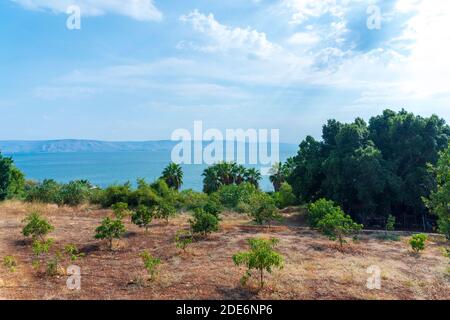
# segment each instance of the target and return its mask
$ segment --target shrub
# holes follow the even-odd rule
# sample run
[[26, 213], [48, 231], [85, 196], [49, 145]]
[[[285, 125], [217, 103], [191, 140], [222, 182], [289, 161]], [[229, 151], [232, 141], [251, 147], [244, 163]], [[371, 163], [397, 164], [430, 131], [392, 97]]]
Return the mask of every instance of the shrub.
[[9, 184], [7, 190], [7, 198], [12, 199], [23, 199], [25, 196], [25, 177], [23, 173], [13, 165], [11, 165], [10, 172], [10, 177]]
[[54, 203], [61, 203], [60, 195], [61, 185], [55, 181], [51, 179], [47, 179], [42, 182], [35, 185], [31, 185], [27, 191], [26, 200], [31, 202]]
[[323, 198], [309, 204], [307, 208], [308, 210], [307, 216], [308, 222], [311, 228], [317, 228], [318, 222], [322, 219], [328, 214], [344, 214], [340, 207], [334, 204], [334, 202]]
[[34, 241], [39, 237], [42, 241], [46, 235], [50, 232], [54, 230], [54, 227], [48, 223], [48, 221], [40, 216], [37, 212], [32, 212], [23, 220], [26, 224], [22, 231], [22, 234], [27, 237], [31, 236]]
[[385, 225], [386, 231], [394, 231], [395, 229], [395, 224], [396, 220], [394, 216], [390, 215], [387, 218], [386, 223], [386, 227]]
[[131, 188], [131, 184], [129, 182], [122, 185], [112, 185], [106, 188], [103, 192], [103, 194], [101, 198], [101, 203], [103, 207], [107, 208], [112, 206], [113, 204], [121, 202], [124, 203], [129, 203], [131, 196], [132, 192]]
[[181, 230], [177, 232], [175, 238], [176, 247], [183, 250], [184, 252], [186, 251], [186, 247], [193, 242], [193, 237], [191, 232], [185, 230]]
[[41, 255], [47, 254], [54, 243], [54, 239], [50, 238], [46, 240], [34, 240], [32, 244], [32, 251], [35, 257], [32, 262], [34, 268], [36, 268], [36, 269], [40, 267], [41, 263], [40, 259]]
[[108, 217], [102, 220], [102, 222], [100, 226], [96, 228], [96, 232], [95, 239], [105, 239], [109, 241], [109, 247], [112, 251], [113, 243], [113, 239], [120, 239], [125, 232], [125, 227], [120, 219], [113, 220]]
[[137, 183], [138, 185], [137, 189], [131, 193], [129, 199], [128, 204], [131, 206], [136, 207], [140, 205], [144, 205], [148, 207], [151, 207], [157, 204], [161, 201], [161, 197], [157, 193], [157, 191], [152, 188], [144, 179], [138, 179]]
[[423, 234], [417, 234], [412, 236], [409, 242], [413, 251], [416, 253], [421, 253], [419, 252], [425, 249], [425, 243], [427, 239], [427, 235]]
[[271, 239], [253, 238], [248, 240], [248, 244], [250, 245], [250, 251], [237, 253], [232, 258], [235, 265], [246, 265], [247, 270], [241, 281], [242, 285], [246, 283], [251, 275], [252, 270], [256, 269], [259, 274], [260, 289], [264, 284], [264, 270], [271, 274], [273, 268], [276, 267], [280, 269], [283, 267], [283, 259], [281, 255], [273, 249], [278, 244], [278, 240], [274, 238]]
[[78, 258], [86, 256], [85, 255], [85, 254], [80, 252], [78, 248], [73, 244], [69, 244], [64, 247], [64, 251], [69, 257], [71, 261], [76, 261]]
[[141, 258], [147, 271], [150, 276], [150, 280], [154, 280], [157, 274], [157, 268], [160, 264], [161, 263], [160, 259], [156, 258], [155, 258], [147, 251], [143, 251], [140, 255]]
[[282, 218], [275, 205], [273, 198], [267, 194], [262, 192], [259, 192], [252, 195], [249, 200], [249, 205], [250, 215], [254, 220], [257, 224], [262, 225], [268, 223], [269, 229], [272, 221], [280, 221]]
[[58, 274], [61, 267], [60, 266], [59, 261], [61, 260], [61, 256], [60, 252], [57, 252], [54, 256], [47, 261], [46, 272], [47, 275], [50, 276], [54, 276]]
[[6, 268], [11, 272], [15, 272], [18, 264], [15, 258], [16, 257], [11, 256], [5, 256], [3, 259], [3, 264], [5, 268]]
[[184, 190], [180, 192], [180, 201], [182, 205], [182, 207], [186, 209], [187, 210], [193, 210], [199, 208], [203, 208], [206, 203], [207, 203], [208, 199], [208, 195], [204, 193], [200, 192], [196, 192], [190, 189], [188, 190]]
[[190, 223], [193, 233], [200, 233], [206, 236], [210, 233], [218, 230], [219, 221], [217, 217], [211, 214], [206, 212], [202, 209], [196, 209], [193, 215], [193, 219], [190, 219]]
[[146, 228], [145, 229], [146, 234], [148, 231], [149, 225], [150, 225], [154, 215], [153, 208], [150, 208], [144, 205], [140, 205], [132, 215], [132, 222], [140, 227]]
[[332, 213], [328, 213], [318, 222], [317, 226], [319, 230], [331, 240], [338, 240], [341, 247], [346, 243], [345, 236], [355, 235], [361, 230], [363, 226], [354, 222], [349, 215], [347, 215], [341, 211], [335, 211]]
[[223, 206], [227, 208], [232, 209], [236, 208], [240, 202], [248, 202], [251, 195], [258, 192], [258, 190], [253, 184], [249, 183], [242, 183], [238, 185], [225, 185], [220, 188], [217, 194], [220, 201]]
[[162, 201], [157, 207], [157, 217], [163, 219], [165, 219], [168, 224], [169, 220], [170, 217], [175, 215], [176, 214], [176, 210], [174, 206], [170, 203], [166, 201]]
[[204, 205], [203, 206], [204, 211], [213, 215], [217, 217], [219, 217], [219, 215], [223, 209], [223, 207], [221, 203], [220, 202], [219, 196], [217, 193], [213, 193], [209, 195], [208, 199]]
[[131, 212], [128, 208], [128, 204], [123, 202], [119, 202], [112, 205], [111, 208], [113, 210], [114, 216], [118, 219], [122, 219], [125, 217], [130, 215], [131, 213]]
[[86, 181], [72, 181], [67, 184], [62, 185], [59, 191], [59, 195], [58, 199], [60, 205], [61, 204], [72, 206], [77, 206], [85, 202], [89, 199], [89, 194], [90, 184]]
[[296, 200], [296, 198], [294, 194], [293, 195], [293, 190], [291, 186], [287, 183], [285, 182], [281, 184], [280, 189], [279, 191], [274, 193], [273, 196], [276, 206], [281, 209], [295, 204]]

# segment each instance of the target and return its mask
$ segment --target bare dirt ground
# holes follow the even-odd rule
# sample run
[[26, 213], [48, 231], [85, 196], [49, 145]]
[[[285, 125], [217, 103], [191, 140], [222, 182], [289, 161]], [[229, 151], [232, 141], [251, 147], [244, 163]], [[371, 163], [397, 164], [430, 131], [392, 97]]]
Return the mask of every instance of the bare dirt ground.
[[[382, 241], [374, 233], [364, 233], [358, 243], [350, 243], [340, 252], [337, 245], [319, 234], [304, 227], [302, 215], [297, 212], [286, 212], [284, 222], [271, 228], [255, 226], [244, 216], [232, 213], [224, 215], [219, 232], [212, 234], [208, 239], [194, 242], [184, 254], [174, 245], [174, 237], [177, 231], [188, 226], [188, 215], [184, 214], [172, 219], [169, 224], [157, 220], [153, 222], [148, 234], [131, 223], [125, 223], [128, 231], [124, 238], [116, 242], [114, 250], [109, 251], [105, 242], [94, 239], [94, 229], [110, 211], [84, 207], [76, 209], [47, 205], [25, 204], [17, 202], [6, 202], [0, 205], [0, 258], [11, 254], [19, 264], [15, 273], [0, 264], [0, 299], [441, 299], [450, 300], [450, 279], [447, 273], [448, 259], [443, 256], [441, 250], [446, 244], [440, 236], [432, 236], [425, 251], [418, 257], [410, 253], [407, 237], [401, 237], [400, 241]], [[64, 268], [74, 263], [82, 269], [81, 290], [73, 291], [66, 288], [67, 275], [51, 277], [33, 270], [30, 243], [21, 234], [22, 220], [29, 211], [38, 209], [56, 228], [49, 236], [55, 239], [54, 249], [73, 243], [87, 255], [73, 263], [66, 259], [60, 262]], [[276, 270], [266, 278], [266, 287], [262, 290], [257, 290], [257, 281], [251, 281], [245, 287], [239, 284], [245, 269], [234, 266], [231, 256], [238, 251], [248, 250], [246, 239], [257, 236], [275, 237], [280, 240], [278, 248], [286, 260], [283, 270]], [[138, 254], [147, 249], [152, 255], [161, 259], [160, 273], [154, 282], [143, 281], [140, 286], [136, 279], [145, 279], [146, 272]], [[381, 290], [370, 290], [365, 286], [368, 278], [367, 267], [377, 265], [381, 271]]]

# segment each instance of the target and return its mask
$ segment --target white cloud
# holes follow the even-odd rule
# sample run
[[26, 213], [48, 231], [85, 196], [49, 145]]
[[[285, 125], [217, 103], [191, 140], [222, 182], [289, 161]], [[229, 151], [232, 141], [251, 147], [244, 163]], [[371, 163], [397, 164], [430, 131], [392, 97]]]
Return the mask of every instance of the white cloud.
[[82, 16], [97, 16], [104, 15], [109, 13], [127, 16], [140, 21], [158, 21], [162, 19], [162, 14], [155, 6], [153, 0], [9, 0], [19, 4], [27, 9], [34, 10], [47, 10], [56, 13], [66, 13], [68, 7], [72, 5], [76, 5], [80, 7]]
[[312, 45], [318, 43], [321, 39], [318, 35], [311, 32], [297, 32], [290, 36], [288, 40], [288, 43], [295, 45]]
[[193, 29], [206, 37], [207, 44], [197, 45], [191, 42], [181, 42], [178, 47], [185, 47], [186, 45], [197, 50], [207, 52], [229, 52], [235, 50], [245, 51], [248, 54], [253, 54], [259, 57], [267, 57], [277, 51], [279, 48], [268, 40], [265, 33], [249, 28], [230, 27], [220, 23], [216, 20], [213, 14], [205, 15], [196, 10], [186, 15], [180, 16], [180, 21], [191, 24]]

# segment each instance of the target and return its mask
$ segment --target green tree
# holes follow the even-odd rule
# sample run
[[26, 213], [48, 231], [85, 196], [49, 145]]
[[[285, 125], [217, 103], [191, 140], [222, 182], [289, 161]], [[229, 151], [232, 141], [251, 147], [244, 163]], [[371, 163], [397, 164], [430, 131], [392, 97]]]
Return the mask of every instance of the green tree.
[[181, 230], [177, 232], [175, 238], [176, 247], [182, 249], [184, 253], [186, 251], [186, 247], [193, 242], [193, 236], [191, 232], [189, 232], [191, 231]]
[[154, 208], [150, 208], [144, 205], [140, 205], [132, 215], [132, 222], [140, 227], [146, 228], [145, 229], [145, 233], [148, 233], [148, 229], [150, 225], [154, 215]]
[[338, 211], [334, 211], [333, 213], [328, 213], [318, 222], [317, 226], [320, 231], [330, 239], [339, 241], [341, 248], [345, 242], [346, 244], [345, 236], [355, 235], [361, 230], [363, 226], [354, 222], [350, 216]]
[[144, 264], [145, 268], [150, 276], [150, 280], [152, 281], [156, 278], [157, 272], [157, 267], [161, 264], [161, 260], [157, 258], [155, 258], [147, 251], [143, 251], [140, 255], [141, 258]]
[[250, 168], [246, 170], [245, 171], [244, 178], [246, 182], [251, 184], [257, 188], [259, 188], [259, 182], [262, 178], [260, 171], [254, 168]]
[[274, 238], [270, 239], [257, 238], [247, 239], [251, 250], [247, 252], [240, 252], [232, 256], [233, 261], [237, 266], [244, 265], [248, 268], [245, 274], [242, 278], [241, 281], [244, 285], [252, 274], [252, 270], [256, 269], [259, 274], [259, 278], [260, 288], [262, 288], [264, 284], [264, 270], [271, 274], [274, 267], [281, 269], [283, 266], [283, 257], [277, 252], [274, 249], [278, 242], [278, 240]]
[[427, 239], [427, 235], [423, 234], [417, 234], [412, 236], [409, 242], [413, 251], [417, 254], [424, 250], [425, 248], [425, 243]]
[[426, 205], [438, 218], [438, 230], [450, 240], [450, 144], [446, 150], [442, 151], [436, 166], [430, 168], [431, 172], [435, 175], [437, 183], [437, 188], [431, 192], [429, 199], [423, 198]]
[[177, 211], [176, 210], [176, 209], [170, 202], [166, 201], [161, 201], [156, 207], [156, 215], [158, 218], [165, 219], [167, 224], [169, 222], [169, 218], [175, 215]]
[[112, 205], [111, 208], [113, 210], [114, 216], [118, 219], [122, 219], [126, 217], [127, 216], [131, 215], [131, 210], [129, 210], [128, 204], [123, 202], [119, 202]]
[[120, 239], [126, 231], [123, 222], [119, 219], [112, 220], [111, 218], [107, 217], [103, 219], [103, 220], [100, 226], [96, 228], [95, 233], [96, 231], [95, 238], [98, 239], [105, 239], [109, 241], [109, 247], [111, 251], [113, 247], [113, 239]]
[[180, 165], [175, 163], [171, 163], [163, 170], [161, 179], [164, 179], [168, 186], [176, 190], [180, 190], [182, 183], [183, 185], [183, 171]]
[[285, 208], [296, 203], [296, 198], [294, 194], [293, 195], [293, 190], [291, 186], [286, 182], [283, 182], [280, 187], [278, 192], [273, 193], [273, 197], [275, 201], [277, 207], [281, 209]]
[[13, 165], [12, 166], [10, 172], [10, 179], [8, 189], [8, 193], [7, 197], [11, 199], [12, 198], [14, 198], [23, 199], [25, 195], [25, 175], [18, 169]]
[[26, 224], [22, 230], [22, 234], [27, 237], [31, 236], [33, 240], [38, 240], [36, 239], [44, 240], [45, 236], [49, 233], [54, 230], [54, 227], [45, 219], [40, 216], [38, 212], [32, 212], [22, 221]]
[[59, 199], [60, 204], [72, 206], [77, 206], [87, 201], [89, 197], [90, 184], [85, 181], [77, 180], [79, 181], [72, 181], [66, 184], [62, 185], [59, 191]]
[[200, 233], [206, 236], [211, 233], [218, 230], [219, 222], [218, 218], [212, 214], [206, 212], [202, 209], [199, 208], [194, 210], [193, 219], [189, 220], [191, 228], [194, 233]]
[[317, 228], [319, 221], [323, 219], [327, 214], [344, 214], [341, 208], [334, 203], [333, 201], [322, 198], [308, 205], [307, 218], [310, 228]]
[[25, 185], [25, 181], [24, 174], [18, 169], [14, 165], [12, 158], [8, 157], [4, 157], [0, 152], [0, 202], [8, 198], [22, 198], [24, 195]]
[[258, 192], [253, 194], [250, 198], [249, 205], [250, 215], [254, 220], [257, 224], [262, 225], [267, 223], [269, 228], [270, 228], [272, 221], [281, 221], [282, 217], [277, 208], [272, 197], [267, 194], [262, 192]]

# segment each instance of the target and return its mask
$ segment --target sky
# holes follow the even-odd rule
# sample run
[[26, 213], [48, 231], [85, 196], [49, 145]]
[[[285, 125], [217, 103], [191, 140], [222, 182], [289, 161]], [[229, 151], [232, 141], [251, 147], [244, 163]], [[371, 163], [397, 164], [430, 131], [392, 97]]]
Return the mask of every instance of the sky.
[[[0, 4], [0, 140], [91, 139], [120, 141], [129, 140], [167, 140], [174, 130], [181, 128], [192, 130], [195, 121], [203, 121], [204, 128], [231, 129], [279, 129], [281, 142], [298, 143], [307, 135], [320, 137], [322, 124], [332, 118], [347, 122], [359, 116], [367, 120], [387, 108], [395, 110], [405, 109], [423, 116], [437, 114], [450, 123], [450, 0], [244, 0], [211, 1], [201, 0], [2, 0]], [[80, 7], [81, 29], [67, 29], [67, 8], [73, 5]]]

